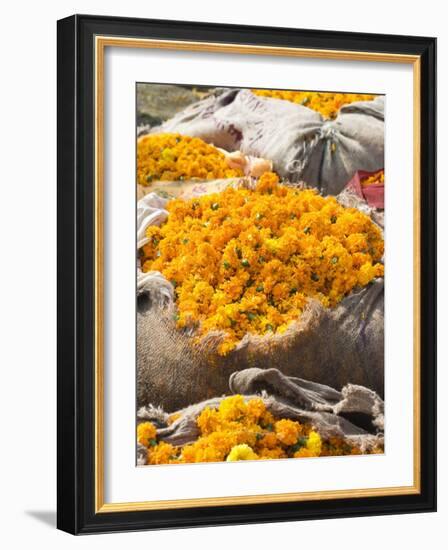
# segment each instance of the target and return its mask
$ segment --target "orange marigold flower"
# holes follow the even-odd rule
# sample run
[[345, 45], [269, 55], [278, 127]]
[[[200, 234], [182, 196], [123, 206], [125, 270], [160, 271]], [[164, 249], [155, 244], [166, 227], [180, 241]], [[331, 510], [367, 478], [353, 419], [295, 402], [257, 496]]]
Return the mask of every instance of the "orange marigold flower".
[[266, 407], [262, 399], [256, 398], [257, 399], [252, 399], [247, 402], [247, 414], [253, 421], [257, 422], [263, 416], [266, 411]]
[[169, 463], [174, 460], [177, 460], [177, 452], [176, 448], [172, 445], [161, 440], [156, 446], [148, 448], [148, 463], [154, 465], [161, 464], [165, 464]]
[[275, 422], [275, 432], [280, 442], [286, 445], [293, 445], [296, 443], [299, 436], [301, 432], [301, 427], [299, 423], [288, 419], [283, 419]]
[[137, 441], [143, 446], [148, 447], [151, 441], [155, 441], [156, 437], [156, 429], [154, 425], [150, 422], [141, 422], [137, 427]]
[[279, 445], [279, 440], [275, 432], [266, 432], [261, 435], [263, 436], [259, 438], [258, 445], [261, 448], [273, 449]]
[[320, 436], [316, 431], [312, 430], [309, 434], [306, 444], [306, 448], [309, 450], [313, 457], [314, 456], [320, 456], [322, 448], [322, 441]]
[[201, 432], [201, 434], [206, 435], [215, 431], [216, 431], [221, 424], [221, 419], [219, 414], [217, 410], [206, 407], [200, 414], [197, 419], [197, 424]]

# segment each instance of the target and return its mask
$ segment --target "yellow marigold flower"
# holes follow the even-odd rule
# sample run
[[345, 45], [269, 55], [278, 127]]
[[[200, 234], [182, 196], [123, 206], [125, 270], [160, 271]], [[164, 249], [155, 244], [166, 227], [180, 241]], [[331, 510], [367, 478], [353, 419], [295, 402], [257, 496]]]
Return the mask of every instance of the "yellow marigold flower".
[[255, 89], [251, 91], [258, 96], [274, 98], [288, 101], [305, 106], [321, 113], [324, 118], [332, 119], [336, 117], [339, 110], [342, 106], [357, 101], [368, 101], [373, 99], [377, 96], [370, 94], [355, 94], [327, 92], [313, 92], [299, 91]]
[[365, 262], [367, 263], [362, 264], [359, 270], [358, 275], [358, 280], [359, 284], [363, 286], [367, 284], [375, 277], [376, 272], [375, 268], [372, 264], [371, 262]]
[[313, 457], [314, 456], [319, 456], [321, 452], [322, 448], [322, 441], [320, 435], [314, 430], [309, 433], [308, 439], [306, 444], [306, 448], [309, 450]]
[[244, 399], [241, 395], [235, 395], [227, 398], [222, 401], [219, 406], [219, 413], [221, 417], [225, 420], [229, 421], [236, 420], [243, 417], [247, 414], [247, 406]]
[[293, 445], [296, 443], [299, 436], [301, 432], [301, 427], [299, 423], [288, 419], [283, 419], [275, 422], [275, 432], [279, 441], [286, 445]]
[[230, 462], [231, 461], [250, 460], [254, 460], [258, 458], [258, 455], [254, 452], [252, 448], [246, 444], [241, 444], [233, 447], [228, 455], [226, 460]]
[[137, 439], [138, 443], [147, 447], [149, 446], [150, 442], [156, 439], [156, 429], [154, 425], [150, 422], [141, 422], [137, 427]]
[[199, 138], [195, 138], [178, 134], [161, 133], [145, 135], [138, 140], [137, 149], [137, 182], [145, 187], [155, 181], [174, 181], [186, 179], [213, 179], [237, 177], [244, 176], [240, 168], [231, 168], [224, 154], [213, 146], [208, 144]]

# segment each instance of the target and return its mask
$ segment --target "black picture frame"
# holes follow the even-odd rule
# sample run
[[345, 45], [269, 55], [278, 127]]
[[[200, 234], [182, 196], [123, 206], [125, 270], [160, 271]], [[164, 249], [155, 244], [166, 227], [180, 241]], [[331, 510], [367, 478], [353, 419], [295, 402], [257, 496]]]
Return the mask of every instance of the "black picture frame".
[[[57, 433], [58, 437], [57, 504], [57, 527], [72, 534], [235, 524], [424, 512], [436, 511], [436, 38], [248, 26], [76, 15], [58, 21], [58, 107], [58, 169], [58, 336]], [[420, 58], [421, 83], [420, 90], [420, 186], [421, 252], [420, 261], [421, 299], [420, 332], [421, 390], [420, 493], [414, 494], [304, 501], [97, 513], [95, 509], [95, 374], [95, 325], [95, 222], [94, 63], [93, 46], [96, 35], [268, 46], [414, 55]]]

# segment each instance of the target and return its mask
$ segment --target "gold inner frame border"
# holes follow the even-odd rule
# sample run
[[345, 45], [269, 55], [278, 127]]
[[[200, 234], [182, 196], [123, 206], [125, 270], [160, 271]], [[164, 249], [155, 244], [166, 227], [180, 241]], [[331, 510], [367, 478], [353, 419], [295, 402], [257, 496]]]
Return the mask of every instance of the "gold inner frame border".
[[[94, 44], [95, 79], [95, 367], [95, 459], [94, 463], [95, 485], [95, 513], [122, 512], [215, 506], [307, 501], [416, 494], [420, 494], [420, 446], [421, 436], [420, 413], [420, 310], [420, 227], [420, 169], [421, 155], [420, 132], [420, 114], [421, 64], [419, 56], [385, 53], [311, 49], [302, 48], [169, 40], [130, 38], [111, 36], [96, 36]], [[413, 192], [414, 241], [413, 290], [414, 305], [413, 394], [413, 456], [414, 460], [413, 485], [409, 486], [270, 494], [135, 502], [109, 503], [104, 502], [104, 287], [103, 254], [104, 232], [104, 57], [106, 47], [139, 48], [278, 56], [340, 60], [413, 64]]]

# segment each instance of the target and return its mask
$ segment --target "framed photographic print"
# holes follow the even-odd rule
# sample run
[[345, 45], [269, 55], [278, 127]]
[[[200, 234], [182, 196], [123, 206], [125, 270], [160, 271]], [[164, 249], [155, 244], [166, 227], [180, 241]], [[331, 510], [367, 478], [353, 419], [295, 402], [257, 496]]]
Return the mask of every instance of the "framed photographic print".
[[428, 38], [74, 15], [58, 22], [58, 527], [72, 534], [433, 511], [436, 507], [436, 422], [435, 71], [436, 40]]

